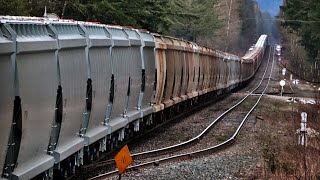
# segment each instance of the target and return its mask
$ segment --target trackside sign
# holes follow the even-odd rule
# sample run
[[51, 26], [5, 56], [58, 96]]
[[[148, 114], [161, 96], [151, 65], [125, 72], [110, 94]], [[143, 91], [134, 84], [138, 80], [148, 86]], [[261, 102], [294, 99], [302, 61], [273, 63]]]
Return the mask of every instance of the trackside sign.
[[131, 156], [127, 145], [125, 145], [115, 157], [114, 159], [115, 161], [120, 174], [122, 174], [125, 170], [132, 162], [132, 158]]

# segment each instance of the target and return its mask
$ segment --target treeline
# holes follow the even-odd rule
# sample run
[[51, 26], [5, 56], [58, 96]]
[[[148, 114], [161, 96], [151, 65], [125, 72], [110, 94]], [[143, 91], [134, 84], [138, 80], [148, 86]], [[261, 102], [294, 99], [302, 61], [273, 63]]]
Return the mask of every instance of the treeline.
[[256, 41], [260, 34], [261, 33], [257, 31], [263, 31], [259, 29], [263, 25], [259, 26], [258, 27], [258, 23], [261, 21], [260, 12], [256, 2], [252, 0], [241, 0], [240, 3], [240, 8], [239, 15], [241, 20], [240, 40], [239, 38], [240, 44], [239, 42], [240, 46], [244, 49], [246, 49], [249, 47]]
[[320, 60], [320, 0], [309, 0], [305, 1], [297, 0], [286, 0], [285, 5], [281, 8], [283, 17], [286, 21], [282, 23], [283, 26], [291, 28], [291, 34], [292, 31], [297, 32], [300, 38], [300, 43], [304, 46], [309, 58], [310, 62], [316, 62]]
[[106, 24], [117, 24], [125, 26], [131, 26], [137, 28], [147, 29], [153, 32], [172, 35], [193, 41], [196, 41], [199, 36], [204, 37], [210, 37], [219, 26], [219, 21], [214, 9], [217, 0], [2, 0], [0, 8], [0, 15], [10, 15], [39, 16], [43, 16], [45, 5], [47, 8], [47, 12], [54, 13], [62, 18], [86, 21], [97, 21]]
[[199, 38], [205, 39], [209, 39], [213, 40], [215, 31], [221, 27], [221, 21], [218, 19], [219, 15], [217, 10], [215, 7], [218, 3], [219, 0], [171, 0], [171, 8], [173, 8], [175, 13], [170, 19], [172, 20], [172, 25], [163, 33], [170, 34], [177, 37], [181, 37], [190, 41], [197, 42]]
[[34, 16], [43, 17], [45, 6], [47, 7], [47, 12], [53, 13], [57, 14], [60, 18], [87, 21], [98, 21], [107, 24], [118, 24], [126, 26], [132, 26], [138, 28], [145, 28], [154, 31], [158, 31], [163, 29], [167, 29], [170, 24], [170, 19], [167, 18], [169, 14], [173, 13], [173, 10], [169, 6], [169, 0], [154, 1], [152, 0], [4, 0], [0, 7], [0, 14], [5, 15], [15, 15]]

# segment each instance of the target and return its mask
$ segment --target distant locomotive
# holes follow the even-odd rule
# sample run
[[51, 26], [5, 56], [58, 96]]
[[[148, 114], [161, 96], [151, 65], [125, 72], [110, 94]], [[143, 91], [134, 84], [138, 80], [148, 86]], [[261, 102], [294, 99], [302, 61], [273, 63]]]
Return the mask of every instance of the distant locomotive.
[[165, 121], [193, 106], [206, 102], [231, 91], [247, 83], [256, 72], [262, 60], [267, 43], [267, 35], [262, 35], [251, 51], [241, 58], [237, 56], [198, 45], [194, 43], [171, 37], [154, 34], [141, 30], [125, 27], [69, 20], [58, 20], [42, 18], [26, 17], [0, 16], [0, 82], [2, 86], [0, 92], [0, 171], [3, 178], [18, 179], [45, 178], [45, 179], [58, 178], [71, 175], [75, 169], [88, 162], [100, 152], [109, 151], [118, 146], [119, 142], [129, 139], [140, 131]]

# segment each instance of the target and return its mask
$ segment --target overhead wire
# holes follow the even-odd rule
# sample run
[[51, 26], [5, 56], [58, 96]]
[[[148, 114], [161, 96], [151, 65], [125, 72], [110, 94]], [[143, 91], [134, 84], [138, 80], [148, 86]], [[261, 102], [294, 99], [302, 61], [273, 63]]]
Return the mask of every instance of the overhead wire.
[[[264, 20], [276, 21], [285, 22], [296, 22], [311, 23], [320, 23], [320, 20], [297, 20], [291, 19], [275, 18], [261, 18]], [[257, 18], [241, 18], [240, 22], [242, 20], [257, 20]]]

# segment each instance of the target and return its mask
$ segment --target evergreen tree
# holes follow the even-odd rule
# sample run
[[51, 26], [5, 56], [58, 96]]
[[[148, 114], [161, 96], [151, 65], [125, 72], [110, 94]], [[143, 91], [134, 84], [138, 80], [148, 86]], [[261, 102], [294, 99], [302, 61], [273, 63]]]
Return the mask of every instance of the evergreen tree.
[[0, 6], [0, 15], [12, 15], [19, 16], [28, 15], [28, 12], [26, 6], [27, 1], [25, 0], [2, 0]]
[[174, 22], [167, 33], [179, 37], [192, 41], [197, 42], [198, 37], [208, 38], [210, 39], [214, 37], [215, 31], [221, 26], [221, 22], [218, 19], [218, 15], [217, 15], [214, 7], [218, 0], [175, 0], [171, 2], [171, 7], [173, 7], [175, 13], [171, 15], [171, 20]]
[[319, 31], [320, 27], [320, 0], [309, 0], [305, 1], [297, 0], [288, 0], [285, 5], [281, 8], [284, 16], [284, 18], [288, 20], [281, 24], [284, 26], [288, 26], [298, 33], [301, 37], [301, 43], [305, 48], [311, 61], [316, 61], [320, 59], [320, 35]]

